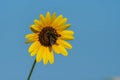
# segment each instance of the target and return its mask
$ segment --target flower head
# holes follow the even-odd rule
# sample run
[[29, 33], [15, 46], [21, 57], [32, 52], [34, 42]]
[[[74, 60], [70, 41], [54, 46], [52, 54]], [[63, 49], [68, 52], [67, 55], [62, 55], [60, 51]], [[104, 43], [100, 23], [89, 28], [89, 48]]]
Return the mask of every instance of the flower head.
[[34, 24], [30, 26], [30, 30], [31, 29], [33, 33], [32, 34], [28, 34], [25, 36], [27, 40], [26, 43], [32, 43], [28, 50], [28, 51], [32, 57], [33, 56], [36, 55], [36, 62], [40, 62], [42, 59], [44, 64], [46, 64], [48, 63], [49, 60], [50, 64], [53, 64], [54, 62], [54, 56], [53, 52], [57, 54], [61, 54], [65, 56], [69, 55], [68, 54], [67, 50], [65, 50], [67, 49], [65, 48], [70, 49], [72, 48], [71, 44], [70, 44], [65, 40], [73, 40], [74, 38], [73, 36], [74, 32], [70, 30], [65, 30], [70, 27], [70, 24], [66, 24], [67, 20], [67, 18], [63, 18], [63, 16], [62, 15], [56, 16], [56, 13], [53, 13], [51, 16], [49, 11], [48, 13], [47, 11], [46, 16], [45, 16], [41, 14], [40, 15], [40, 20], [36, 20], [35, 18], [34, 23]]

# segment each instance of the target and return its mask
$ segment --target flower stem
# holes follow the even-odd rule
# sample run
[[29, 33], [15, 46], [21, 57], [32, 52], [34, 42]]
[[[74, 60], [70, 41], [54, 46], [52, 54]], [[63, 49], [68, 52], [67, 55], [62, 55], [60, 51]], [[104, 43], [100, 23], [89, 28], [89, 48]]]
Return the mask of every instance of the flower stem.
[[31, 69], [28, 77], [27, 80], [31, 80], [30, 79], [31, 76], [36, 63], [36, 59], [35, 59]]

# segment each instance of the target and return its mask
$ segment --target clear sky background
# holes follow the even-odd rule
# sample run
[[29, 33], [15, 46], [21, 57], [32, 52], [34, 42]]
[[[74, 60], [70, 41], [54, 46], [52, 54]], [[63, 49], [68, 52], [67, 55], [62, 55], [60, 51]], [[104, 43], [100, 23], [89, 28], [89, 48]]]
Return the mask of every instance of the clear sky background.
[[35, 67], [31, 80], [106, 80], [111, 77], [120, 76], [120, 0], [0, 0], [0, 80], [26, 80], [32, 65], [35, 57], [30, 57], [29, 53], [27, 51], [29, 45], [26, 45], [24, 36], [29, 33], [31, 33], [30, 29], [29, 31], [29, 26], [32, 24], [34, 19], [39, 19], [39, 13], [46, 14], [47, 11], [49, 11], [52, 13], [56, 11], [57, 15], [63, 14], [63, 16], [68, 18], [68, 23], [70, 23], [73, 25], [68, 29], [72, 29], [75, 33], [75, 40], [69, 42], [73, 45], [73, 49], [69, 51], [69, 56], [65, 57], [61, 55], [55, 55], [55, 63], [52, 65], [49, 64], [45, 66], [42, 62], [38, 63]]

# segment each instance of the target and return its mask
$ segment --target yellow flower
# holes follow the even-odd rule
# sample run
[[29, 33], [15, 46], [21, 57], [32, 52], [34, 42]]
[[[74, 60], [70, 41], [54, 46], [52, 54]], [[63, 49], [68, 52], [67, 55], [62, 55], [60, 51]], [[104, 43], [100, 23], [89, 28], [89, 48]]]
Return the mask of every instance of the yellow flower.
[[66, 24], [67, 20], [67, 18], [63, 18], [62, 14], [57, 17], [56, 18], [56, 13], [53, 13], [51, 16], [49, 11], [48, 13], [47, 11], [46, 16], [45, 16], [41, 14], [40, 15], [40, 20], [36, 20], [35, 18], [34, 23], [34, 24], [30, 26], [30, 30], [31, 29], [33, 33], [32, 34], [28, 34], [24, 37], [27, 39], [26, 43], [30, 43], [32, 42], [31, 46], [29, 47], [28, 51], [32, 57], [33, 56], [36, 55], [36, 62], [40, 62], [42, 59], [44, 64], [46, 64], [48, 63], [49, 60], [50, 64], [53, 64], [54, 62], [54, 56], [53, 52], [57, 54], [61, 54], [65, 56], [69, 55], [68, 54], [67, 50], [66, 49], [66, 48], [69, 49], [73, 48], [71, 47], [73, 46], [66, 41], [67, 40], [73, 40], [74, 38], [73, 36], [74, 32], [70, 30], [65, 30], [70, 27], [70, 24]]

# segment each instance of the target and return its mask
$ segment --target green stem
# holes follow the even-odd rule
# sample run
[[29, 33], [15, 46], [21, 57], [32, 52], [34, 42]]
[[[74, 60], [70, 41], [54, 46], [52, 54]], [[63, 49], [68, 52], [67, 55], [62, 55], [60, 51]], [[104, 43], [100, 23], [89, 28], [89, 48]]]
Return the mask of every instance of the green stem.
[[31, 69], [28, 77], [27, 80], [31, 80], [30, 79], [31, 76], [36, 63], [36, 59], [35, 59]]

